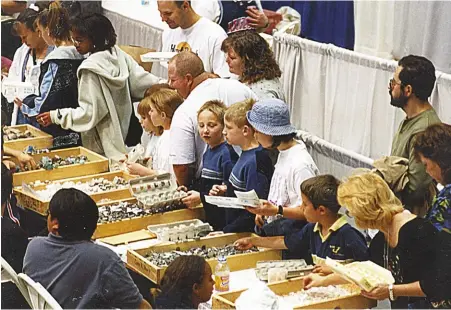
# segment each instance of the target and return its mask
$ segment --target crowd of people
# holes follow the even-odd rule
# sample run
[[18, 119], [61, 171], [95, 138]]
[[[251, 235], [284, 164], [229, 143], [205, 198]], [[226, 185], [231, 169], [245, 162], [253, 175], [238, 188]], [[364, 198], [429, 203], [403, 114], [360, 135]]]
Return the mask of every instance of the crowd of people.
[[[257, 246], [283, 250], [283, 258], [301, 258], [316, 265], [314, 273], [303, 280], [306, 288], [345, 282], [322, 263], [328, 256], [343, 263], [369, 260], [391, 271], [396, 281], [394, 285], [381, 285], [369, 292], [361, 292], [366, 297], [377, 300], [390, 299], [393, 308], [451, 308], [451, 126], [442, 122], [428, 101], [436, 81], [434, 65], [425, 57], [410, 55], [401, 59], [388, 87], [392, 106], [402, 109], [406, 115], [392, 141], [391, 159], [405, 158], [401, 184], [386, 176], [397, 167], [388, 164], [384, 172], [359, 170], [341, 181], [319, 169], [304, 143], [296, 138], [296, 129], [291, 125], [289, 109], [281, 80], [281, 71], [267, 42], [257, 33], [269, 24], [253, 6], [240, 13], [249, 13], [250, 23], [227, 34], [222, 27], [197, 14], [189, 1], [180, 1], [157, 1], [162, 20], [170, 26], [163, 34], [163, 50], [179, 52], [168, 61], [168, 79], [160, 78], [147, 71], [117, 45], [115, 29], [107, 17], [99, 13], [72, 13], [57, 1], [21, 9], [12, 28], [24, 43], [16, 51], [9, 70], [2, 75], [2, 81], [30, 82], [35, 88], [35, 94], [9, 102], [12, 113], [2, 117], [2, 124], [30, 124], [52, 135], [55, 149], [81, 145], [108, 158], [125, 161], [128, 172], [144, 177], [168, 172], [187, 196], [181, 200], [189, 209], [203, 203], [206, 220], [217, 232], [231, 233], [254, 232], [259, 236], [236, 240], [234, 246], [242, 250]], [[19, 163], [32, 169], [37, 165], [31, 156], [2, 146], [2, 256], [18, 272], [23, 272], [44, 286], [63, 308], [150, 308], [194, 308], [209, 300], [213, 291], [212, 269], [204, 259], [196, 256], [178, 257], [168, 268], [161, 283], [160, 292], [155, 300], [136, 284], [135, 275], [129, 273], [120, 259], [114, 252], [91, 241], [99, 216], [97, 205], [89, 196], [75, 189], [60, 190], [51, 198], [44, 237], [38, 237], [22, 229], [12, 190], [14, 163], [3, 159], [3, 155], [17, 157]], [[221, 208], [206, 202], [206, 196], [236, 197], [236, 192], [253, 191], [263, 200], [260, 205], [243, 209]], [[127, 163], [126, 155], [132, 146], [125, 142], [138, 118], [143, 130], [141, 140], [147, 162], [143, 163]], [[20, 294], [2, 285], [14, 298], [2, 299], [2, 307], [19, 308], [26, 306]], [[353, 217], [357, 228], [347, 222]], [[376, 235], [367, 234], [367, 230], [377, 230]], [[132, 104], [139, 101], [135, 112]]]

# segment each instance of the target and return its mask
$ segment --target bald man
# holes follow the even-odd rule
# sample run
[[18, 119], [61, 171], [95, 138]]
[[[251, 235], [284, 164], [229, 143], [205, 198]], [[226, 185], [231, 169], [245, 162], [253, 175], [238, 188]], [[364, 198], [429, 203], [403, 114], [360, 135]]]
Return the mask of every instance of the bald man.
[[197, 111], [204, 103], [210, 100], [220, 100], [227, 106], [240, 101], [250, 98], [259, 99], [248, 87], [236, 80], [216, 78], [212, 78], [210, 73], [205, 72], [202, 60], [195, 54], [191, 52], [181, 52], [175, 56], [169, 61], [168, 72], [168, 77], [170, 86], [175, 89], [185, 100], [183, 104], [177, 109], [173, 117], [171, 127], [171, 141], [173, 146], [171, 152], [171, 156], [175, 174], [179, 185], [184, 185], [189, 187], [199, 178], [202, 167], [202, 156], [205, 150], [206, 145], [200, 137], [197, 126]]

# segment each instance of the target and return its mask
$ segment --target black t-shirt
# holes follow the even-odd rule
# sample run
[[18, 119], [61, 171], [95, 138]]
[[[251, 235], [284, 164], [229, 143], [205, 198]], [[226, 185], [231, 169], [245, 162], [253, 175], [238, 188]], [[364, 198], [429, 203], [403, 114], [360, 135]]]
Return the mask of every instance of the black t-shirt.
[[[437, 231], [434, 226], [424, 219], [419, 218], [415, 218], [402, 226], [399, 232], [398, 243], [395, 248], [388, 247], [382, 232], [379, 232], [372, 241], [369, 248], [370, 254], [370, 259], [375, 263], [391, 271], [395, 279], [395, 284], [406, 284], [418, 281], [425, 278], [431, 271], [435, 263], [436, 255], [436, 247]], [[404, 297], [399, 297], [396, 301], [392, 302], [392, 309], [402, 308], [406, 309], [408, 304], [419, 303], [423, 305], [424, 298]], [[388, 257], [384, 254], [388, 252]]]

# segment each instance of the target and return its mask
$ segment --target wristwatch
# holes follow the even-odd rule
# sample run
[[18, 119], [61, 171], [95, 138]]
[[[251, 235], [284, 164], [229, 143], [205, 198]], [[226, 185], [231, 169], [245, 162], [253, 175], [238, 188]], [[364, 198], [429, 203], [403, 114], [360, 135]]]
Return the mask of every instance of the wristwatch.
[[389, 293], [389, 297], [390, 301], [395, 301], [396, 299], [394, 295], [393, 286], [394, 288], [393, 284], [390, 284], [388, 287]]
[[279, 205], [278, 207], [278, 211], [277, 214], [283, 216], [283, 206]]

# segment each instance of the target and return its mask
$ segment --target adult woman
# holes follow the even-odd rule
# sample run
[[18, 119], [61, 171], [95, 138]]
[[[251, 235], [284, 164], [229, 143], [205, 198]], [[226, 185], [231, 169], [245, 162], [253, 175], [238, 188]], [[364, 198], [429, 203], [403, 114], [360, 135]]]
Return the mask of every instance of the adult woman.
[[[49, 46], [42, 37], [36, 26], [35, 22], [39, 14], [39, 7], [33, 9], [27, 8], [19, 15], [13, 27], [13, 34], [19, 36], [23, 42], [22, 46], [17, 49], [7, 76], [4, 81], [13, 82], [30, 82], [34, 84], [36, 91], [39, 86], [38, 79], [40, 72], [39, 66], [43, 60], [55, 47]], [[38, 124], [35, 120], [24, 117], [17, 105], [15, 104], [11, 119], [11, 125], [22, 124], [30, 124], [39, 128]]]
[[281, 75], [280, 69], [274, 58], [273, 54], [267, 42], [259, 34], [252, 30], [247, 30], [231, 33], [223, 42], [221, 48], [223, 52], [227, 53], [226, 61], [229, 66], [230, 72], [239, 76], [239, 80], [249, 86], [258, 97], [261, 100], [269, 98], [276, 98], [285, 101], [283, 89], [279, 79]]
[[427, 173], [436, 181], [444, 186], [434, 199], [432, 206], [426, 217], [438, 230], [442, 230], [451, 234], [451, 125], [441, 123], [429, 126], [426, 130], [417, 134], [414, 144], [415, 153], [418, 159], [425, 165]]
[[210, 299], [213, 292], [214, 282], [212, 278], [212, 270], [208, 263], [200, 256], [191, 255], [189, 256], [181, 256], [175, 259], [168, 267], [163, 277], [161, 284], [161, 293], [156, 299], [156, 309], [197, 309], [200, 303], [206, 302]]
[[56, 110], [40, 115], [45, 122], [57, 124], [64, 128], [73, 130], [82, 133], [82, 140], [84, 146], [98, 153], [103, 154], [110, 158], [122, 159], [126, 151], [124, 142], [128, 132], [132, 110], [132, 98], [141, 99], [148, 88], [160, 80], [151, 74], [146, 72], [128, 55], [115, 45], [116, 41], [116, 34], [110, 21], [104, 16], [100, 14], [91, 14], [75, 18], [72, 24], [72, 33], [78, 53], [89, 54], [88, 58], [84, 61], [77, 72], [79, 93], [79, 107]]
[[[47, 10], [41, 12], [36, 22], [38, 28], [44, 40], [50, 45], [55, 45], [55, 49], [45, 58], [41, 65], [41, 73], [39, 76], [39, 95], [31, 95], [25, 98], [23, 102], [15, 101], [21, 108], [22, 113], [31, 118], [35, 118], [38, 114], [52, 110], [78, 106], [77, 83], [76, 71], [84, 58], [75, 50], [70, 34], [69, 17], [66, 10], [60, 6], [58, 2], [52, 2]], [[50, 134], [54, 137], [53, 143], [55, 147], [64, 147], [77, 145], [81, 144], [79, 134], [55, 124], [48, 124], [38, 117], [37, 120], [40, 125], [42, 130]]]
[[[404, 209], [401, 203], [381, 177], [373, 173], [366, 173], [350, 177], [340, 185], [337, 194], [339, 203], [346, 208], [348, 213], [355, 218], [356, 225], [363, 229], [378, 229], [379, 233], [375, 236], [370, 245], [370, 260], [391, 271], [395, 279], [395, 286], [381, 285], [370, 292], [361, 292], [366, 297], [379, 300], [390, 298], [392, 302], [392, 308], [423, 308], [430, 307], [430, 301], [436, 298], [431, 295], [426, 298], [423, 289], [425, 283], [430, 283], [430, 276], [434, 271], [436, 260], [437, 230], [427, 221], [417, 217], [409, 211]], [[305, 281], [307, 287], [337, 283], [343, 283], [343, 279], [334, 274], [324, 277], [314, 275], [308, 277]]]

